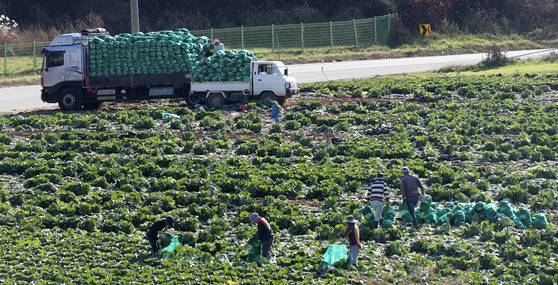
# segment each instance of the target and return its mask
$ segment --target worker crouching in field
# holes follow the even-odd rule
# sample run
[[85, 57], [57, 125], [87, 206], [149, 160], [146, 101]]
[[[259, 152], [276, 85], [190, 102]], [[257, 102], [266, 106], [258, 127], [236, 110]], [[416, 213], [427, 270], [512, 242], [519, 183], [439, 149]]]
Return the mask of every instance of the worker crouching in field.
[[384, 180], [384, 174], [381, 172], [379, 172], [370, 187], [369, 197], [370, 201], [370, 206], [374, 211], [374, 221], [372, 224], [372, 228], [376, 228], [380, 226], [380, 222], [382, 218], [384, 203], [388, 203], [388, 188], [387, 184]]
[[256, 213], [252, 213], [249, 218], [251, 223], [257, 223], [257, 232], [251, 240], [259, 240], [261, 243], [261, 253], [263, 257], [268, 258], [270, 257], [270, 253], [273, 240], [274, 236], [273, 236], [271, 227], [267, 220]]
[[[409, 169], [405, 167], [403, 170], [403, 176], [401, 179], [401, 193], [403, 197], [404, 203], [406, 203], [409, 211], [411, 215], [414, 227], [417, 228], [418, 224], [416, 218], [416, 212], [415, 210], [421, 195], [424, 195], [425, 190], [421, 182], [417, 177], [410, 175]], [[417, 191], [420, 187], [421, 192]]]
[[352, 215], [347, 218], [348, 229], [345, 235], [348, 240], [349, 244], [349, 253], [347, 261], [347, 269], [351, 269], [350, 268], [352, 264], [355, 268], [358, 268], [358, 264], [357, 264], [359, 252], [363, 247], [363, 245], [360, 239], [360, 231], [357, 225], [358, 222]]
[[168, 216], [168, 217], [155, 221], [150, 227], [146, 233], [146, 237], [149, 242], [150, 242], [151, 248], [151, 254], [155, 257], [160, 248], [158, 242], [158, 236], [159, 232], [167, 228], [171, 228], [174, 227], [174, 218], [170, 216]]

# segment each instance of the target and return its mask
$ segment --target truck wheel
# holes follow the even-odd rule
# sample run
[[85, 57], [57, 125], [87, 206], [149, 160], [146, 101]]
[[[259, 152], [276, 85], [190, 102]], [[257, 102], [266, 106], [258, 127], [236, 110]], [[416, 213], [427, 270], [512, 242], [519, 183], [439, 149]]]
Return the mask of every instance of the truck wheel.
[[82, 95], [78, 88], [64, 88], [59, 92], [58, 101], [59, 107], [63, 110], [78, 110], [82, 107], [81, 106]]
[[220, 93], [213, 93], [209, 95], [207, 99], [207, 103], [210, 108], [222, 108], [225, 102], [225, 100], [224, 96]]
[[263, 92], [260, 96], [260, 102], [263, 104], [267, 105], [271, 105], [271, 104], [272, 101], [276, 101], [277, 99], [274, 93], [269, 91], [265, 91], [267, 92]]
[[186, 100], [189, 105], [193, 106], [197, 104], [201, 104], [202, 103], [203, 95], [198, 93], [195, 93], [188, 96], [187, 96]]

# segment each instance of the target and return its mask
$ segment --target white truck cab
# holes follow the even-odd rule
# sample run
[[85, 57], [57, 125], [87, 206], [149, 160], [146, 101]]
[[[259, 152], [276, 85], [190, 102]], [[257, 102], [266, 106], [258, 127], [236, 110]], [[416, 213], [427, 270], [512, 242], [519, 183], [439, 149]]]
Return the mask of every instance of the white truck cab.
[[79, 33], [66, 34], [58, 36], [43, 51], [43, 64], [41, 72], [42, 100], [49, 103], [58, 103], [61, 109], [79, 109], [83, 107], [98, 107], [102, 101], [121, 101], [145, 99], [184, 98], [191, 104], [201, 104], [206, 103], [211, 107], [220, 107], [227, 102], [236, 102], [254, 98], [264, 101], [275, 100], [282, 103], [288, 98], [298, 93], [299, 89], [295, 78], [288, 75], [288, 68], [280, 61], [255, 61], [250, 64], [251, 73], [249, 81], [229, 81], [223, 82], [215, 81], [199, 82], [191, 81], [191, 74], [180, 72], [156, 74], [134, 74], [114, 76], [92, 76], [89, 72], [89, 42], [92, 37], [103, 34], [108, 34], [104, 29], [98, 28], [83, 31]]
[[191, 83], [192, 103], [199, 103], [205, 98], [208, 105], [213, 106], [222, 105], [224, 101], [230, 101], [241, 100], [241, 97], [247, 97], [251, 96], [256, 97], [265, 102], [275, 100], [282, 104], [285, 100], [299, 92], [298, 86], [295, 78], [288, 75], [288, 69], [282, 62], [276, 61], [253, 61], [251, 64], [251, 75], [249, 81], [227, 81], [221, 82], [217, 81], [199, 82], [195, 81]]

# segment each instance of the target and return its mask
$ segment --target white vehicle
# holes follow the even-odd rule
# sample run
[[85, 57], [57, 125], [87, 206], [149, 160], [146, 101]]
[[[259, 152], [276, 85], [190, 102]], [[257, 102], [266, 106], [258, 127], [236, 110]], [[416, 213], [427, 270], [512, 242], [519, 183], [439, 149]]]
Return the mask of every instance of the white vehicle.
[[253, 98], [266, 102], [276, 99], [280, 104], [299, 91], [296, 80], [288, 74], [288, 68], [280, 61], [255, 61], [251, 63], [251, 75], [249, 81], [209, 82], [192, 82], [190, 74], [183, 72], [155, 74], [134, 74], [118, 76], [90, 76], [88, 63], [89, 40], [96, 35], [107, 34], [104, 29], [98, 28], [77, 33], [58, 35], [43, 51], [43, 64], [41, 74], [42, 93], [41, 98], [44, 102], [53, 103], [58, 103], [61, 109], [68, 110], [75, 110], [84, 108], [96, 108], [104, 101], [121, 101], [147, 99], [178, 98], [184, 98], [189, 104], [206, 104], [211, 107], [219, 108], [228, 102], [238, 102]]

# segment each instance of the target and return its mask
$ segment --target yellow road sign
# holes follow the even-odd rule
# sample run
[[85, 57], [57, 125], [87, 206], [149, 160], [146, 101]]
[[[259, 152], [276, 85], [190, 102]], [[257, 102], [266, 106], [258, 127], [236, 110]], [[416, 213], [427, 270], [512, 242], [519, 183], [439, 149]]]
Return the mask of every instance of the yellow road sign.
[[420, 24], [419, 27], [420, 33], [422, 37], [428, 37], [432, 36], [432, 32], [430, 24]]

